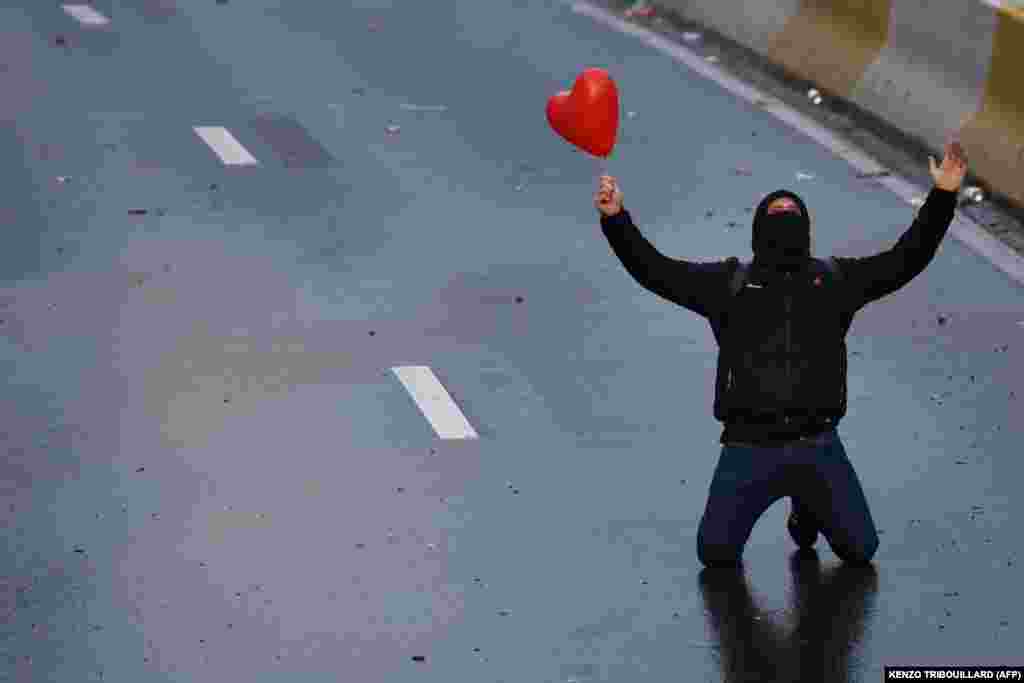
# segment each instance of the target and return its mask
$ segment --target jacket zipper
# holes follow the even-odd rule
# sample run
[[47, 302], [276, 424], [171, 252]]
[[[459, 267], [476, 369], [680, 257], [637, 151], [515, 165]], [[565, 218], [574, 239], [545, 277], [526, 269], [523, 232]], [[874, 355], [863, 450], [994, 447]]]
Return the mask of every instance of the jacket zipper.
[[[785, 310], [786, 314], [785, 320], [786, 348], [786, 373], [787, 385], [789, 389], [790, 398], [792, 398], [793, 391], [792, 382], [791, 359], [791, 309], [792, 299], [788, 290], [784, 297]], [[786, 275], [787, 283], [791, 278], [791, 273], [787, 272]], [[789, 418], [787, 416], [784, 421], [789, 422]]]

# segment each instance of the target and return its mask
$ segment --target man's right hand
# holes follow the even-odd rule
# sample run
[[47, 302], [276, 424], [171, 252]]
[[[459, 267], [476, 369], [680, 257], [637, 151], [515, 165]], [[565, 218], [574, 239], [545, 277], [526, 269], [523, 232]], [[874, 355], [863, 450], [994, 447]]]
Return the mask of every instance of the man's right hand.
[[595, 196], [595, 205], [601, 215], [608, 216], [612, 216], [617, 214], [623, 209], [623, 194], [619, 188], [616, 180], [613, 176], [603, 175], [600, 177], [598, 190]]

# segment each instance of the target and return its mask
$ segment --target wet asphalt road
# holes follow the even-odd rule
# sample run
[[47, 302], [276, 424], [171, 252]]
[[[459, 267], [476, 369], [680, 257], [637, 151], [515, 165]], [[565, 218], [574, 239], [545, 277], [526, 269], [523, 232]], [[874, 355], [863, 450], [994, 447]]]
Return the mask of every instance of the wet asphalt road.
[[[558, 2], [374, 1], [327, 3], [102, 0], [92, 5], [112, 23], [84, 29], [52, 2], [11, 2], [0, 11], [0, 162], [2, 402], [0, 680], [74, 682], [568, 681], [879, 680], [883, 664], [1024, 664], [1021, 590], [1024, 289], [948, 235], [933, 264], [906, 288], [864, 309], [850, 330], [849, 412], [839, 429], [883, 536], [873, 571], [843, 569], [823, 539], [812, 557], [798, 557], [783, 527], [789, 501], [776, 503], [754, 528], [741, 575], [699, 571], [695, 532], [720, 447], [711, 405], [716, 349], [707, 322], [644, 291], [622, 269], [600, 232], [592, 201], [597, 165], [552, 135], [542, 114], [547, 97], [568, 86], [583, 66], [606, 66], [619, 83], [624, 113], [619, 144], [610, 165], [643, 232], [667, 255], [696, 260], [750, 255], [750, 206], [781, 186], [800, 192], [814, 215], [815, 253], [865, 256], [889, 247], [912, 221], [913, 209], [802, 135], [629, 37], [609, 31]], [[440, 440], [389, 367], [430, 365], [481, 438]], [[253, 167], [225, 167], [192, 126], [225, 126], [260, 163]]]

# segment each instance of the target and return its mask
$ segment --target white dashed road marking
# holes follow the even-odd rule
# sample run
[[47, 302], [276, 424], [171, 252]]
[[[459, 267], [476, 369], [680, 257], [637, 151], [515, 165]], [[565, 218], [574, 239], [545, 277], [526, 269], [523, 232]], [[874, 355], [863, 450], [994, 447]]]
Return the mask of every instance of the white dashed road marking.
[[213, 126], [198, 126], [193, 128], [196, 133], [218, 156], [225, 165], [258, 165], [258, 161], [250, 154], [226, 128]]
[[426, 366], [405, 366], [392, 369], [437, 433], [441, 439], [453, 439], [478, 438], [478, 435], [430, 368]]
[[101, 26], [110, 23], [109, 19], [88, 5], [82, 4], [65, 4], [61, 6], [65, 12], [84, 25], [91, 26]]

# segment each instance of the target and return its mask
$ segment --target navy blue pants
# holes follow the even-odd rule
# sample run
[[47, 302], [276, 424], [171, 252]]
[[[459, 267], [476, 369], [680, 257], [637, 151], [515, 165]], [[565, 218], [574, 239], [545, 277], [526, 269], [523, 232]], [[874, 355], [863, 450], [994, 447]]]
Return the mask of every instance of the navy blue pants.
[[736, 566], [756, 522], [769, 506], [782, 497], [791, 497], [803, 524], [813, 524], [824, 536], [837, 556], [850, 565], [863, 565], [870, 561], [879, 546], [877, 532], [858, 478], [849, 460], [835, 428], [820, 434], [777, 447], [769, 447], [724, 443], [711, 483], [706, 507], [701, 519], [697, 539], [698, 559], [707, 567]]

